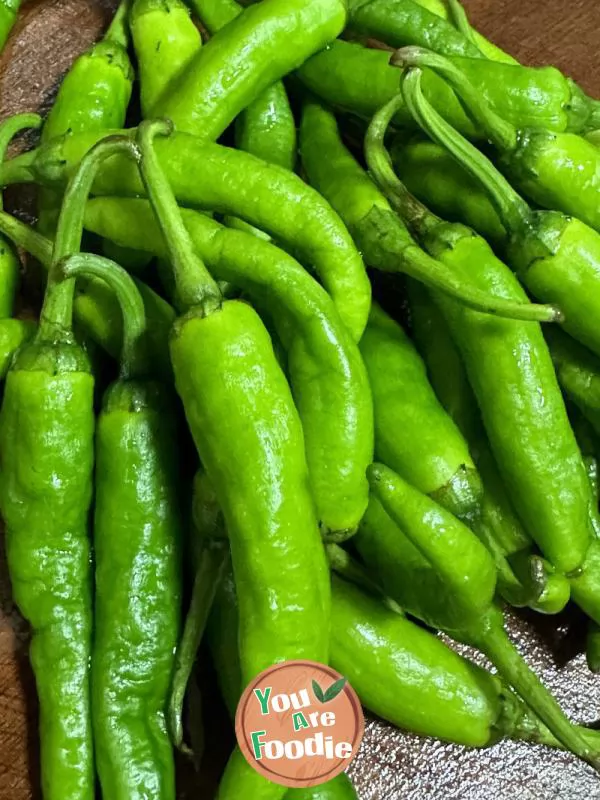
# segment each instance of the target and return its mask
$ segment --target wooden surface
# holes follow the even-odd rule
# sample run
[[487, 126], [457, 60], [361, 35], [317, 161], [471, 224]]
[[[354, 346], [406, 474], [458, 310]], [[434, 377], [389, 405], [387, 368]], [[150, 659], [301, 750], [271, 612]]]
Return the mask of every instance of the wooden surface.
[[[566, 755], [513, 743], [502, 743], [485, 751], [472, 751], [404, 734], [381, 722], [369, 720], [362, 750], [352, 770], [361, 800], [573, 800], [600, 800], [600, 781], [590, 769]], [[62, 75], [75, 57], [100, 35], [114, 5], [113, 0], [42, 0], [27, 4], [0, 60], [0, 118], [16, 112], [47, 109]], [[518, 58], [529, 64], [555, 64], [577, 80], [590, 93], [600, 98], [600, 61], [596, 56], [600, 41], [600, 3], [596, 0], [464, 0], [474, 25]], [[36, 710], [35, 691], [27, 657], [27, 629], [12, 603], [4, 561], [0, 557], [0, 800], [31, 800], [39, 797], [36, 737]], [[572, 621], [567, 617], [551, 621], [518, 619], [511, 621], [511, 630], [522, 651], [574, 719], [591, 722], [600, 718], [600, 680], [587, 671], [581, 653], [572, 658], [573, 633], [567, 631]], [[179, 799], [212, 800], [215, 778], [230, 742], [225, 721], [207, 730], [208, 752], [201, 775], [195, 775], [189, 767], [180, 767]]]

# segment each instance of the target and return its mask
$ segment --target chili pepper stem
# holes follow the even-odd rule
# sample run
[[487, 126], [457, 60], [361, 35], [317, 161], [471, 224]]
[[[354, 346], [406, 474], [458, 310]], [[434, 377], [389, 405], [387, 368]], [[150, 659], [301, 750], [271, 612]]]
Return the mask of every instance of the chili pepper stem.
[[402, 78], [402, 94], [409, 110], [422, 129], [436, 142], [448, 150], [452, 156], [480, 182], [489, 194], [505, 226], [512, 232], [527, 224], [531, 218], [531, 209], [486, 157], [452, 128], [424, 97], [421, 86], [422, 71], [418, 69], [410, 69]]
[[99, 166], [109, 157], [118, 153], [124, 153], [139, 162], [139, 152], [133, 140], [123, 136], [108, 136], [93, 147], [82, 160], [76, 172], [67, 185], [59, 218], [47, 288], [40, 316], [40, 325], [36, 341], [55, 341], [71, 337], [70, 329], [72, 317], [75, 283], [75, 278], [64, 279], [61, 274], [60, 263], [66, 256], [76, 253], [79, 249], [83, 232], [83, 225], [86, 201]]
[[[404, 102], [403, 96], [399, 94], [382, 107], [372, 118], [365, 139], [365, 156], [372, 176], [393, 207], [409, 224], [419, 236], [425, 236], [442, 221], [411, 194], [395, 173], [390, 156], [385, 146], [385, 135], [391, 121], [399, 108]], [[555, 306], [513, 302], [489, 295], [486, 305], [481, 304], [481, 291], [466, 285], [461, 281], [456, 281], [456, 292], [454, 296], [465, 306], [484, 313], [525, 321], [554, 322], [562, 322], [562, 312]], [[423, 276], [432, 271], [436, 263], [416, 247], [410, 252], [410, 261], [418, 268], [413, 271], [413, 276], [428, 283]], [[444, 276], [449, 283], [454, 279], [448, 270]]]
[[207, 315], [220, 308], [222, 303], [222, 296], [218, 286], [195, 251], [192, 241], [180, 215], [175, 197], [158, 161], [153, 144], [156, 136], [169, 136], [173, 131], [173, 124], [167, 120], [149, 120], [141, 123], [138, 129], [137, 140], [142, 154], [140, 168], [142, 177], [146, 191], [171, 254], [176, 288], [176, 302], [183, 311], [196, 306]]
[[182, 717], [184, 700], [197, 652], [199, 648], [213, 603], [217, 588], [229, 563], [229, 550], [227, 540], [212, 540], [203, 543], [195, 575], [189, 609], [186, 618], [182, 635], [178, 646], [167, 715], [170, 736], [175, 747], [189, 755], [193, 754], [184, 741]]
[[30, 150], [6, 161], [0, 166], [0, 186], [4, 187], [15, 184], [35, 182], [35, 177], [31, 168], [35, 161], [36, 150]]
[[481, 52], [479, 48], [466, 12], [459, 0], [446, 0], [450, 20], [456, 29], [475, 47]]
[[118, 7], [106, 32], [104, 39], [118, 44], [127, 49], [129, 42], [129, 35], [128, 20], [129, 12], [132, 0], [122, 0]]
[[461, 70], [447, 58], [422, 48], [412, 46], [399, 49], [391, 57], [390, 64], [404, 69], [411, 68], [430, 68], [440, 75], [450, 84], [466, 107], [467, 112], [495, 146], [502, 150], [511, 150], [516, 147], [518, 134], [517, 128], [496, 114], [487, 102], [483, 101], [475, 88]]
[[16, 244], [24, 249], [44, 265], [48, 265], [52, 257], [52, 242], [29, 226], [6, 212], [0, 210], [0, 233], [4, 235]]
[[555, 700], [525, 663], [506, 633], [502, 624], [491, 617], [485, 627], [481, 628], [470, 637], [471, 642], [484, 652], [496, 667], [501, 677], [516, 691], [562, 745], [571, 752], [584, 760], [597, 770], [600, 770], [600, 759], [597, 751], [593, 750], [580, 732], [567, 718]]
[[144, 304], [133, 280], [123, 268], [109, 259], [91, 254], [80, 253], [69, 256], [59, 264], [59, 268], [65, 280], [74, 279], [80, 275], [85, 277], [98, 278], [106, 282], [117, 298], [123, 317], [123, 334], [120, 377], [125, 380], [143, 375], [146, 371], [147, 361], [143, 343], [146, 326]]

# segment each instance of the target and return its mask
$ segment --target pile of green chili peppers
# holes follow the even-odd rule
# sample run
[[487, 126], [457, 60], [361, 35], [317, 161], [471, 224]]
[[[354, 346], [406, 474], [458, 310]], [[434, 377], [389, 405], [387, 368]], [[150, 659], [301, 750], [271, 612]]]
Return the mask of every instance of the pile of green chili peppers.
[[[188, 0], [122, 0], [104, 37], [73, 63], [46, 118], [24, 113], [0, 122], [0, 187], [27, 182], [38, 187], [38, 223], [32, 227], [0, 208], [0, 508], [14, 601], [31, 627], [31, 660], [38, 689], [42, 795], [52, 800], [176, 800], [176, 750], [202, 762], [201, 722], [188, 708], [201, 662], [211, 657], [231, 717], [247, 684], [267, 667], [292, 659], [328, 663], [351, 682], [366, 709], [405, 730], [474, 748], [510, 738], [567, 750], [600, 771], [600, 734], [572, 722], [519, 654], [504, 628], [507, 607], [558, 615], [571, 601], [587, 621], [587, 665], [600, 672], [600, 148], [600, 104], [554, 67], [524, 67], [474, 30], [458, 0]], [[346, 773], [316, 788], [289, 789], [260, 777], [234, 749], [214, 798], [220, 800], [358, 800]], [[39, 314], [23, 316], [20, 251], [29, 255], [44, 294]], [[10, 139], [27, 128], [41, 129], [40, 146], [7, 159]], [[8, 36], [20, 3], [0, 1], [0, 46]], [[448, 639], [480, 650], [495, 667], [493, 674], [448, 645]]]

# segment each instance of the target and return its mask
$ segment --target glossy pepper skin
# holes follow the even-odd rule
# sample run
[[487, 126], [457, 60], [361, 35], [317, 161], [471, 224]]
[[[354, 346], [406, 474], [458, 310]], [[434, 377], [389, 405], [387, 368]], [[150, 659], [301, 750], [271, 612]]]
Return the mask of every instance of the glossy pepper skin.
[[[209, 317], [190, 316], [177, 323], [171, 338], [171, 352], [178, 390], [196, 446], [217, 493], [230, 536], [234, 569], [245, 590], [240, 599], [240, 648], [244, 683], [280, 659], [307, 658], [327, 662], [329, 597], [327, 569], [311, 500], [300, 425], [286, 381], [275, 359], [269, 338], [254, 310], [242, 302], [231, 301]], [[239, 451], [254, 468], [241, 474], [235, 454]], [[280, 598], [274, 610], [270, 597]]]
[[457, 640], [467, 642], [481, 649], [497, 668], [502, 679], [514, 689], [566, 748], [597, 768], [597, 747], [570, 723], [554, 699], [524, 662], [505, 632], [502, 611], [493, 601], [496, 584], [496, 573], [493, 559], [484, 546], [464, 524], [432, 500], [419, 492], [382, 464], [373, 464], [368, 473], [377, 513], [376, 519], [358, 533], [356, 545], [367, 566], [373, 570], [384, 591], [409, 611], [432, 627], [444, 630]]
[[453, 159], [446, 149], [429, 140], [418, 140], [404, 141], [404, 137], [398, 136], [389, 150], [395, 170], [410, 192], [439, 216], [449, 221], [464, 223], [485, 238], [497, 252], [501, 252], [506, 242], [507, 233], [490, 199], [479, 183]]
[[[469, 746], [482, 747], [492, 744], [502, 737], [536, 739], [542, 736], [539, 722], [533, 722], [526, 709], [517, 697], [503, 687], [498, 679], [454, 651], [436, 636], [397, 613], [386, 608], [379, 599], [332, 573], [332, 619], [331, 662], [335, 669], [347, 677], [368, 710], [404, 730]], [[207, 629], [209, 647], [219, 678], [220, 687], [231, 714], [235, 712], [239, 694], [239, 657], [237, 653], [237, 601], [233, 575], [228, 572], [217, 590]], [[297, 790], [289, 790], [286, 800], [305, 796]], [[320, 789], [334, 789], [335, 780]]]
[[326, 46], [341, 33], [346, 21], [346, 4], [340, 0], [322, 0], [309, 4], [301, 0], [265, 0], [267, 1], [246, 9], [204, 46], [180, 76], [176, 78], [171, 90], [156, 106], [155, 114], [171, 119], [179, 130], [195, 133], [208, 141], [216, 140], [240, 112], [266, 89], [301, 64], [311, 55]]
[[540, 613], [558, 613], [567, 604], [570, 594], [569, 581], [546, 561], [535, 555], [531, 540], [517, 515], [500, 474], [488, 442], [480, 412], [463, 363], [444, 316], [427, 289], [412, 281], [409, 286], [409, 301], [413, 335], [420, 353], [426, 363], [428, 376], [439, 400], [464, 435], [482, 479], [484, 490], [482, 499], [480, 524], [486, 535], [484, 541], [494, 556], [498, 575], [498, 589], [503, 598], [513, 606], [529, 605]]
[[32, 628], [30, 656], [35, 676], [40, 706], [40, 722], [42, 786], [45, 800], [91, 800], [94, 796], [94, 776], [89, 689], [89, 667], [92, 631], [91, 573], [88, 516], [92, 495], [93, 443], [94, 427], [93, 396], [94, 381], [86, 356], [76, 343], [40, 344], [32, 343], [23, 347], [7, 375], [0, 419], [0, 505], [6, 525], [7, 560], [15, 601]]
[[423, 492], [432, 496], [441, 504], [463, 519], [470, 520], [478, 516], [483, 490], [467, 444], [457, 427], [439, 403], [427, 378], [425, 365], [401, 327], [374, 303], [368, 325], [359, 345], [370, 379], [374, 405], [376, 457], [407, 478]]
[[[362, 333], [370, 308], [371, 288], [361, 256], [341, 220], [325, 200], [293, 173], [275, 165], [270, 165], [246, 153], [217, 145], [200, 143], [195, 137], [175, 133], [172, 137], [157, 141], [156, 149], [180, 204], [215, 210], [241, 218], [288, 245], [304, 263], [313, 267], [334, 301], [342, 319], [357, 341]], [[34, 154], [27, 154], [30, 164], [25, 171], [23, 161], [7, 161], [0, 170], [0, 181], [39, 179], [50, 184], [65, 180], [99, 136], [92, 134], [69, 137], [52, 144], [38, 160]], [[138, 196], [144, 192], [138, 173], [127, 160], [116, 157], [104, 165], [95, 184], [97, 194]], [[2, 173], [12, 166], [12, 177]]]
[[175, 780], [172, 748], [166, 729], [165, 714], [179, 631], [181, 592], [180, 540], [181, 530], [177, 443], [173, 402], [168, 391], [160, 384], [135, 379], [118, 381], [107, 390], [97, 425], [96, 440], [96, 488], [94, 534], [96, 569], [95, 635], [92, 656], [92, 709], [97, 767], [104, 796], [120, 800], [150, 797], [169, 800], [175, 797]]
[[[355, 530], [366, 507], [368, 491], [365, 472], [373, 454], [373, 414], [370, 388], [359, 350], [343, 325], [328, 295], [291, 257], [272, 245], [240, 231], [230, 230], [204, 215], [182, 208], [181, 214], [196, 251], [217, 279], [228, 281], [247, 292], [260, 309], [272, 317], [286, 353], [288, 375], [303, 427], [310, 481], [322, 532], [335, 535]], [[166, 256], [165, 243], [146, 200], [97, 198], [87, 205], [86, 226], [100, 235], [132, 247], [149, 250], [159, 257]]]
[[[591, 113], [586, 98], [580, 102], [581, 92], [553, 67], [526, 68], [482, 60], [453, 56], [451, 60], [466, 75], [480, 93], [502, 117], [520, 127], [537, 127], [555, 131], [584, 130]], [[400, 79], [389, 62], [389, 52], [364, 47], [359, 44], [339, 39], [304, 63], [296, 72], [306, 87], [330, 106], [352, 113], [369, 120], [377, 110], [399, 93]], [[428, 72], [424, 79], [424, 87], [428, 99], [447, 119], [455, 127], [468, 137], [478, 140], [486, 137], [480, 128], [471, 121], [449, 87], [438, 76]], [[406, 107], [400, 109], [394, 121], [400, 127], [414, 128], [414, 122]]]
[[[127, 49], [126, 16], [129, 3], [122, 2], [104, 38], [76, 60], [64, 79], [43, 127], [41, 142], [45, 143], [68, 132], [75, 134], [88, 131], [100, 132], [123, 126], [131, 94], [134, 75]], [[60, 204], [60, 195], [50, 190], [43, 190], [40, 195], [38, 229], [49, 236], [55, 230]]]
[[129, 17], [129, 25], [137, 59], [140, 84], [140, 98], [143, 117], [151, 116], [154, 107], [179, 73], [183, 71], [200, 50], [201, 44], [200, 32], [192, 20], [185, 4], [180, 0], [134, 0]]
[[[238, 116], [235, 123], [235, 146], [270, 163], [274, 163], [293, 171], [296, 155], [296, 125], [285, 88], [282, 82], [278, 81], [258, 95]], [[194, 0], [191, 4], [200, 19], [211, 34], [215, 34], [243, 12], [243, 6], [233, 0]]]
[[[523, 314], [524, 306], [510, 305], [470, 286], [468, 278], [459, 280], [441, 261], [433, 259], [420, 249], [402, 221], [392, 209], [385, 196], [343, 143], [334, 115], [317, 101], [309, 100], [304, 103], [300, 131], [302, 162], [310, 182], [332, 205], [347, 227], [369, 266], [391, 273], [403, 272], [441, 290], [465, 304], [487, 313], [511, 317]], [[537, 309], [545, 316], [550, 310]], [[524, 312], [531, 313], [531, 307]]]

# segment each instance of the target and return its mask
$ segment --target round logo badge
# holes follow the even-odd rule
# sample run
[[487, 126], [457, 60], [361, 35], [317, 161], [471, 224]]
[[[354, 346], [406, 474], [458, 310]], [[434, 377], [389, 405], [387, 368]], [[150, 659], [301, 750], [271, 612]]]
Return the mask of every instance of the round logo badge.
[[364, 717], [358, 697], [345, 678], [330, 667], [312, 661], [289, 661], [275, 665], [261, 673], [246, 689], [239, 703], [236, 716], [236, 735], [240, 749], [251, 766], [270, 781], [291, 788], [311, 787], [327, 782], [346, 769], [357, 753], [364, 733]]

